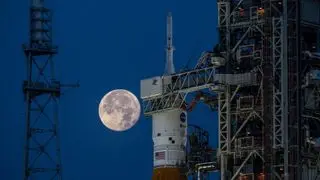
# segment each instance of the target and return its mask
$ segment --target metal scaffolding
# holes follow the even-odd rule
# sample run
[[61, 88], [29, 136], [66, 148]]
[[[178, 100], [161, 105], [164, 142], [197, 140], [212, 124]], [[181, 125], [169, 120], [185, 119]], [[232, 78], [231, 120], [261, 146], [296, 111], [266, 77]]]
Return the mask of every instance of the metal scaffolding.
[[[58, 110], [58, 105], [62, 86], [59, 81], [55, 79], [53, 56], [57, 54], [57, 46], [54, 46], [52, 42], [52, 12], [44, 6], [44, 2], [41, 0], [34, 0], [31, 2], [30, 13], [30, 32], [29, 43], [23, 45], [24, 52], [26, 57], [27, 73], [27, 77], [25, 81], [23, 81], [23, 92], [25, 96], [26, 108], [26, 128], [23, 178], [26, 180], [33, 179], [61, 179], [61, 157], [59, 137]], [[67, 85], [70, 87], [78, 87], [78, 85]]]
[[[318, 24], [311, 24], [301, 18], [300, 8], [301, 4], [300, 0], [218, 0], [218, 26], [220, 41], [213, 52], [209, 51], [201, 55], [194, 69], [168, 76], [156, 77], [159, 84], [158, 90], [151, 93], [143, 92], [144, 111], [146, 115], [181, 107], [186, 104], [186, 96], [193, 92], [207, 89], [212, 93], [217, 95], [218, 101], [206, 102], [214, 105], [210, 107], [218, 107], [219, 137], [218, 158], [217, 162], [221, 175], [221, 180], [248, 179], [271, 180], [282, 179], [287, 180], [316, 179], [319, 172], [319, 151], [315, 146], [320, 144], [315, 139], [320, 139], [320, 109], [319, 89], [320, 85], [320, 54], [314, 52], [313, 44], [317, 44], [314, 37], [320, 35], [320, 16]], [[151, 83], [155, 78], [143, 80], [143, 84]], [[315, 2], [310, 6], [317, 6], [320, 12], [320, 2]]]
[[[304, 118], [300, 118], [300, 108], [305, 105], [300, 103], [301, 93], [301, 78], [307, 76], [301, 72], [300, 47], [300, 1], [289, 1], [285, 0], [281, 1], [258, 1], [252, 0], [226, 1], [222, 0], [218, 2], [218, 22], [220, 33], [220, 44], [224, 50], [224, 53], [233, 72], [225, 71], [228, 73], [239, 73], [249, 68], [243, 68], [255, 62], [256, 50], [261, 50], [262, 54], [260, 64], [250, 68], [251, 70], [256, 69], [260, 72], [261, 78], [259, 78], [261, 86], [258, 92], [262, 90], [262, 95], [252, 94], [254, 98], [262, 99], [263, 104], [253, 104], [262, 110], [260, 115], [263, 126], [261, 130], [263, 133], [261, 146], [262, 150], [261, 160], [263, 165], [263, 173], [265, 179], [300, 179], [311, 173], [309, 167], [308, 172], [303, 172], [301, 162], [309, 161], [301, 155], [304, 149], [302, 146], [303, 136], [301, 127], [305, 122]], [[237, 159], [233, 154], [235, 151], [229, 148], [224, 149], [226, 141], [226, 147], [230, 147], [230, 133], [234, 132], [230, 128], [230, 122], [232, 125], [232, 118], [224, 118], [225, 114], [230, 114], [232, 117], [233, 112], [225, 110], [219, 113], [220, 130], [221, 170], [221, 179], [233, 179], [239, 171], [234, 169], [240, 169], [233, 163], [229, 163]], [[223, 102], [229, 102], [232, 110], [232, 99], [228, 101], [233, 92], [227, 89], [224, 96]], [[249, 60], [249, 55], [241, 52], [244, 46], [249, 47], [253, 55]], [[245, 66], [241, 66], [241, 60], [239, 60], [239, 56], [246, 59], [251, 62]], [[243, 176], [250, 177], [242, 173], [239, 177]], [[243, 97], [243, 91], [238, 95]], [[255, 175], [260, 173], [253, 170]], [[253, 180], [259, 176], [252, 176]], [[240, 50], [240, 54], [235, 52]], [[250, 91], [247, 88], [246, 93]], [[305, 27], [309, 25], [303, 24]]]
[[[218, 22], [220, 37], [220, 42], [221, 50], [227, 60], [227, 67], [225, 73], [230, 74], [237, 74], [245, 72], [253, 72], [257, 74], [257, 83], [245, 86], [240, 84], [236, 85], [225, 84], [225, 91], [219, 94], [219, 137], [220, 165], [221, 179], [237, 179], [242, 177], [246, 177], [250, 179], [255, 179], [257, 174], [263, 173], [262, 163], [264, 163], [263, 150], [263, 138], [262, 134], [263, 114], [263, 70], [262, 66], [263, 60], [262, 52], [263, 48], [262, 40], [264, 35], [262, 26], [264, 21], [261, 15], [257, 14], [257, 10], [262, 6], [258, 5], [249, 7], [247, 3], [242, 6], [243, 1], [236, 2], [226, 1], [218, 1], [218, 14], [219, 18]], [[257, 132], [254, 132], [251, 126], [255, 126]]]

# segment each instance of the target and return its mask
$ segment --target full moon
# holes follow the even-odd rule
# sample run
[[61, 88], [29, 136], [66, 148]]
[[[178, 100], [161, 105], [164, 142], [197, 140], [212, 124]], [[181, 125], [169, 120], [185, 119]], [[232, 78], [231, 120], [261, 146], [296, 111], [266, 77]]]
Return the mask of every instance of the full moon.
[[108, 92], [101, 100], [99, 106], [99, 115], [100, 119], [105, 126], [110, 129], [116, 131], [124, 131], [129, 129], [134, 126], [137, 122], [140, 116], [141, 109], [140, 104], [136, 96], [130, 92], [126, 90], [122, 89], [118, 89]]

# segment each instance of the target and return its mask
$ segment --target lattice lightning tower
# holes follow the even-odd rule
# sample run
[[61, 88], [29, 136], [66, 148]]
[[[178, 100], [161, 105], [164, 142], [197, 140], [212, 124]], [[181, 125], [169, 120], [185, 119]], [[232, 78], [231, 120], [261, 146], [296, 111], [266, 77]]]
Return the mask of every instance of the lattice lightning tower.
[[[55, 79], [53, 56], [57, 54], [57, 46], [54, 46], [52, 42], [52, 14], [50, 10], [44, 7], [44, 0], [32, 0], [30, 10], [30, 31], [29, 44], [24, 44], [23, 47], [26, 58], [27, 70], [27, 78], [23, 83], [23, 92], [25, 96], [26, 108], [26, 134], [24, 160], [24, 180], [35, 179], [39, 179], [43, 180], [50, 179], [61, 179], [61, 167], [60, 146], [58, 128], [58, 104], [62, 86], [59, 81]], [[79, 85], [69, 85], [72, 87], [76, 87]]]

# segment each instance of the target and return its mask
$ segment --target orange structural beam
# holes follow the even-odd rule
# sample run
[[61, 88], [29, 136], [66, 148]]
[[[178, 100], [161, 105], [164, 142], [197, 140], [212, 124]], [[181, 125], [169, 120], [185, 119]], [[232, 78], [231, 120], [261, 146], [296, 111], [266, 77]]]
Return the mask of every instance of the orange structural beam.
[[153, 170], [153, 173], [152, 180], [187, 180], [187, 176], [183, 174], [181, 169], [179, 168], [157, 168]]

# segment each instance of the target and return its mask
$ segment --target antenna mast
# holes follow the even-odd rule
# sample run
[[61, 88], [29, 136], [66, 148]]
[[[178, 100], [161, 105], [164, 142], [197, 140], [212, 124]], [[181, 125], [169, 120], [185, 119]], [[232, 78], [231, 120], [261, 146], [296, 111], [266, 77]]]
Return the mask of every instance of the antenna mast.
[[171, 12], [169, 12], [167, 18], [167, 39], [166, 56], [166, 61], [165, 74], [167, 75], [175, 73], [175, 70], [173, 62], [173, 51], [175, 50], [173, 46], [172, 23], [172, 16]]

